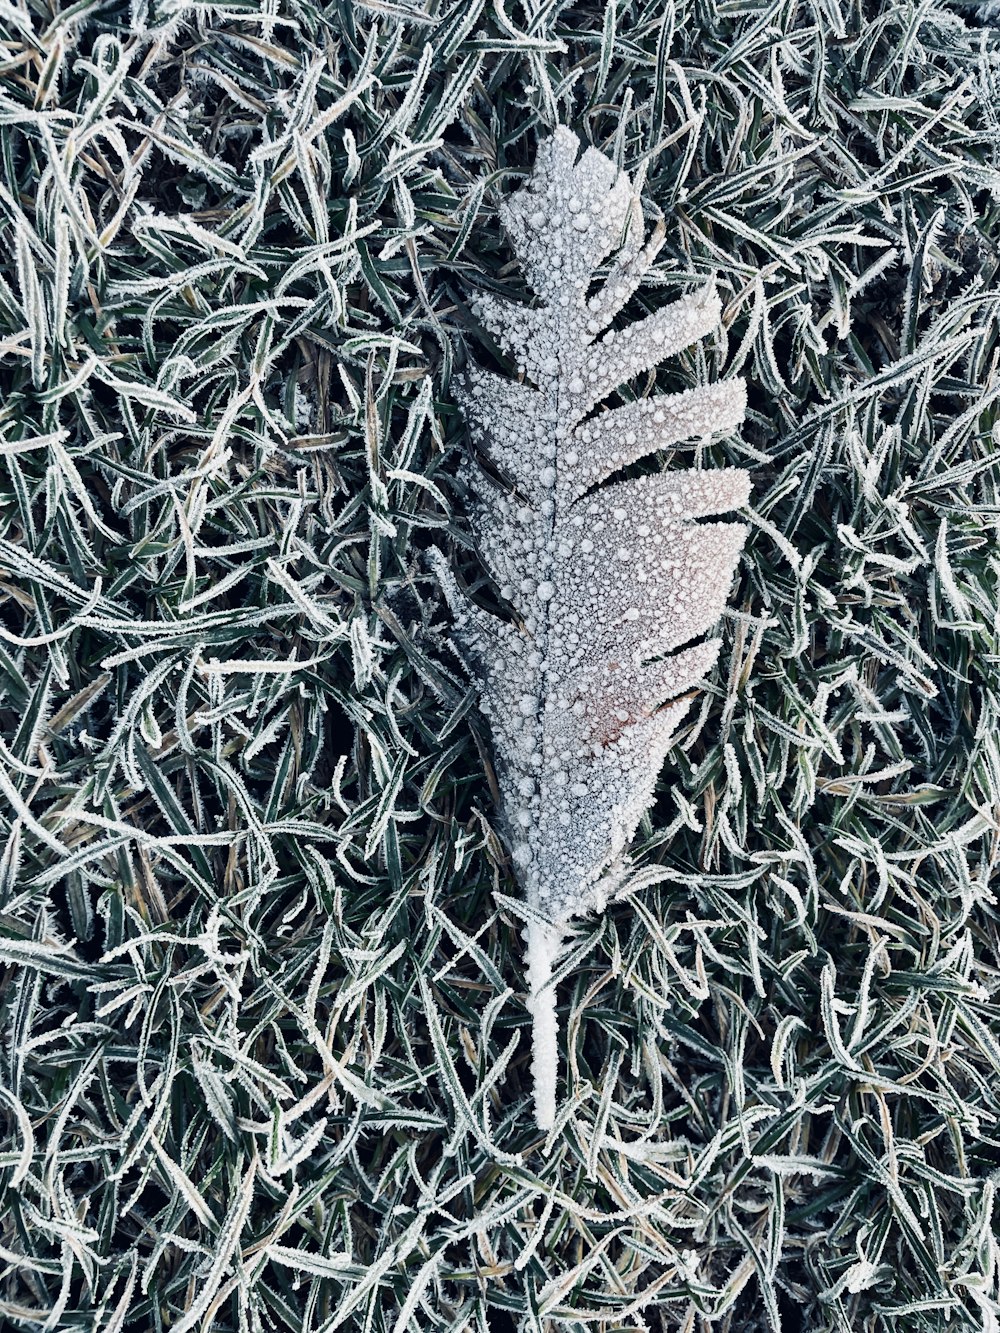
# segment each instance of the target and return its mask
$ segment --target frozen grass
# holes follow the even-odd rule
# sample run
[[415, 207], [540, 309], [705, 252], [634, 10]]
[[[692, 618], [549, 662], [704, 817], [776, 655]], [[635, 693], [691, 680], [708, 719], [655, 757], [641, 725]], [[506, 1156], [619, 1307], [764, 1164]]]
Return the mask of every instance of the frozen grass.
[[[1000, 854], [998, 277], [1000, 49], [993, 10], [921, 5], [592, 3], [358, 3], [70, 5], [63, 13], [3, 0], [0, 487], [3, 1115], [0, 1323], [13, 1330], [141, 1331], [694, 1330], [912, 1333], [997, 1327], [999, 1251], [991, 1219], [1000, 1157], [1000, 979], [994, 873]], [[756, 511], [716, 675], [673, 754], [641, 839], [647, 883], [579, 932], [559, 983], [568, 1088], [547, 1141], [533, 1128], [520, 927], [505, 855], [491, 824], [489, 741], [446, 641], [447, 617], [420, 552], [449, 545], [479, 593], [453, 478], [463, 434], [447, 390], [454, 356], [489, 356], [467, 313], [473, 286], [521, 291], [493, 211], [558, 116], [633, 170], [648, 156], [646, 195], [664, 210], [669, 237], [650, 286], [621, 319], [713, 273], [725, 300], [725, 334], [659, 373], [660, 389], [743, 369], [752, 388], [749, 425], [701, 459], [752, 467]]]

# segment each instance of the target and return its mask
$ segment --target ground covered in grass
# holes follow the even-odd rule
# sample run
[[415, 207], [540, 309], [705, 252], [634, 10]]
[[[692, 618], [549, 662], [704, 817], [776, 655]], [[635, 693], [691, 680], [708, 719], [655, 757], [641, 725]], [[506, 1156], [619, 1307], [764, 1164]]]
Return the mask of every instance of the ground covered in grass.
[[[12, 1331], [523, 1330], [918, 1331], [998, 1328], [995, 1177], [1000, 1165], [1000, 937], [993, 877], [1000, 855], [1000, 412], [1000, 43], [990, 8], [911, 4], [528, 0], [187, 5], [3, 2], [0, 107], [0, 961], [5, 1038], [0, 1059], [0, 1322]], [[490, 801], [490, 739], [447, 640], [448, 616], [421, 552], [437, 543], [489, 601], [464, 525], [456, 469], [464, 438], [448, 383], [467, 355], [499, 364], [468, 310], [475, 288], [525, 292], [495, 211], [558, 119], [644, 177], [651, 222], [662, 211], [668, 244], [622, 323], [714, 274], [724, 301], [724, 333], [662, 368], [659, 389], [741, 372], [751, 388], [742, 434], [672, 451], [659, 465], [750, 467], [753, 528], [726, 619], [721, 661], [679, 738], [638, 845], [645, 882], [580, 932], [559, 987], [566, 1085], [551, 1139], [533, 1129], [518, 903]]]

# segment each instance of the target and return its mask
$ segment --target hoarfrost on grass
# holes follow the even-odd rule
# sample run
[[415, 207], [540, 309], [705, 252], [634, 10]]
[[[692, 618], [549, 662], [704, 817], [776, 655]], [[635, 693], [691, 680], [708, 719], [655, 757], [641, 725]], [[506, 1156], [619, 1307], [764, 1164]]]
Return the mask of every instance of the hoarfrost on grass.
[[[192, 7], [141, 0], [131, 11], [87, 1], [62, 8], [6, 4], [0, 15], [0, 739], [0, 1179], [3, 1328], [150, 1333], [202, 1309], [213, 1332], [428, 1329], [481, 1333], [507, 1318], [531, 1333], [712, 1328], [720, 1333], [766, 1333], [801, 1316], [810, 1333], [934, 1333], [996, 1316], [997, 930], [996, 926], [998, 377], [998, 33], [973, 7], [720, 4], [712, 13], [673, 0], [518, 7], [480, 3]], [[530, 1114], [530, 1063], [509, 865], [482, 778], [492, 767], [472, 689], [435, 633], [446, 617], [422, 553], [466, 536], [454, 476], [467, 444], [449, 383], [470, 289], [524, 299], [494, 208], [561, 120], [635, 178], [669, 221], [662, 250], [621, 317], [635, 322], [715, 275], [723, 316], [714, 335], [646, 373], [635, 398], [746, 376], [750, 404], [740, 433], [670, 450], [664, 463], [751, 469], [753, 530], [720, 631], [720, 662], [681, 727], [661, 796], [633, 841], [642, 888], [579, 927], [558, 968], [568, 1098], [547, 1154]], [[481, 604], [493, 591], [471, 551], [459, 571]]]

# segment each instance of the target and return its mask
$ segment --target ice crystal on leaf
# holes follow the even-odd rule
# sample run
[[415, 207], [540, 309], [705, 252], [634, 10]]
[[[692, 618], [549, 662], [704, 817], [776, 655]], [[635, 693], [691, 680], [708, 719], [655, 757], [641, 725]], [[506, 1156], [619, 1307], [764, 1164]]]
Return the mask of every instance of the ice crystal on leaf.
[[[528, 1006], [533, 1015], [535, 1110], [540, 1127], [551, 1127], [555, 1115], [556, 1013], [552, 971], [570, 918], [603, 907], [626, 873], [628, 847], [689, 699], [677, 697], [703, 677], [718, 656], [718, 639], [697, 640], [720, 617], [747, 529], [737, 522], [696, 522], [747, 502], [749, 477], [739, 469], [673, 472], [609, 482], [609, 477], [644, 456], [682, 440], [736, 427], [745, 414], [745, 383], [735, 378], [590, 414], [612, 391], [709, 333], [720, 322], [720, 301], [711, 285], [684, 296], [621, 331], [607, 327], [637, 288], [663, 241], [662, 226], [645, 241], [639, 194], [609, 159], [562, 127], [542, 145], [526, 185], [500, 206], [503, 224], [539, 304], [529, 307], [483, 294], [473, 306], [481, 322], [520, 366], [521, 383], [472, 367], [456, 392], [473, 440], [510, 485], [502, 488], [471, 458], [464, 468], [475, 501], [471, 518], [482, 558], [518, 617], [509, 623], [474, 606], [460, 591], [441, 558], [435, 561], [455, 616], [455, 643], [479, 685], [481, 705], [491, 725], [506, 834], [528, 908]], [[616, 249], [607, 280], [588, 298], [596, 269]]]

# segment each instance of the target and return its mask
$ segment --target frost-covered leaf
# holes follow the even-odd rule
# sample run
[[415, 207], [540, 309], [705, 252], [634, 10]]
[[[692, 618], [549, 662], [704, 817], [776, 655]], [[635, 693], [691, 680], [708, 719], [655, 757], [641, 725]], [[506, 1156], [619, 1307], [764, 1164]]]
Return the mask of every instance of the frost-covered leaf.
[[[501, 486], [476, 461], [465, 465], [478, 550], [517, 618], [512, 623], [486, 613], [464, 598], [439, 557], [437, 564], [456, 617], [456, 641], [480, 688], [481, 705], [491, 724], [506, 832], [532, 918], [527, 929], [530, 1004], [535, 1020], [536, 1117], [547, 1128], [554, 1118], [555, 1012], [551, 970], [569, 919], [605, 904], [625, 874], [629, 845], [689, 699], [681, 697], [715, 662], [719, 640], [702, 638], [721, 614], [747, 530], [743, 523], [698, 521], [746, 503], [749, 477], [742, 469], [693, 470], [609, 481], [622, 468], [679, 440], [732, 430], [745, 415], [746, 387], [739, 378], [587, 414], [610, 393], [716, 328], [721, 306], [713, 286], [702, 287], [621, 330], [608, 326], [636, 290], [663, 240], [662, 227], [645, 240], [639, 196], [626, 175], [592, 147], [582, 154], [575, 134], [562, 126], [540, 148], [530, 180], [501, 206], [503, 224], [539, 303], [530, 307], [484, 295], [474, 305], [481, 321], [519, 365], [520, 383], [473, 367], [457, 391], [473, 440], [509, 484]], [[593, 295], [588, 293], [599, 265], [616, 250], [608, 275]]]

